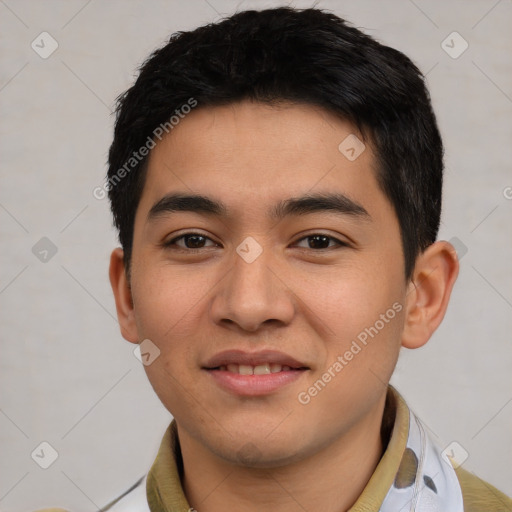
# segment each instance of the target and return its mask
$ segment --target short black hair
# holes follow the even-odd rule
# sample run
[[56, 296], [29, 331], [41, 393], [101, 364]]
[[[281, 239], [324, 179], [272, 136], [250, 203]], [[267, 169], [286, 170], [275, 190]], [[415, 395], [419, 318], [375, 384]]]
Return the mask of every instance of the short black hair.
[[266, 103], [288, 101], [321, 107], [356, 126], [365, 140], [371, 141], [377, 160], [377, 180], [381, 189], [394, 207], [400, 227], [407, 280], [411, 277], [416, 257], [436, 240], [440, 222], [443, 168], [443, 145], [423, 75], [410, 59], [401, 52], [378, 42], [330, 12], [314, 8], [302, 9], [280, 7], [258, 11], [252, 10], [239, 12], [217, 23], [208, 24], [191, 31], [174, 33], [163, 47], [152, 53], [142, 66], [135, 84], [118, 98], [113, 142], [109, 152], [107, 187], [115, 224], [123, 250], [128, 276], [130, 267], [135, 214], [145, 182], [147, 156], [140, 157], [140, 149], [154, 146], [159, 125], [169, 132], [172, 128], [171, 115], [183, 117], [194, 101], [198, 108], [229, 104], [246, 99]]

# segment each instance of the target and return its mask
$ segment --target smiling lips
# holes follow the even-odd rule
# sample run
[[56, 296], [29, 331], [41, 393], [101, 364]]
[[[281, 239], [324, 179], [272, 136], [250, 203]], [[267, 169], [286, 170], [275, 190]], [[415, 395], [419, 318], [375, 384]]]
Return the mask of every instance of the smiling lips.
[[203, 367], [212, 377], [217, 384], [225, 390], [237, 395], [248, 396], [255, 396], [269, 394], [301, 377], [309, 368], [286, 354], [275, 351], [262, 351], [255, 353], [249, 353], [238, 350], [232, 350], [219, 353], [209, 360]]
[[236, 373], [242, 375], [263, 375], [273, 373], [277, 373], [283, 371], [290, 371], [292, 368], [289, 366], [276, 363], [267, 363], [254, 366], [250, 365], [234, 364], [233, 363], [226, 365], [222, 365], [217, 369], [220, 371], [227, 371], [232, 373]]

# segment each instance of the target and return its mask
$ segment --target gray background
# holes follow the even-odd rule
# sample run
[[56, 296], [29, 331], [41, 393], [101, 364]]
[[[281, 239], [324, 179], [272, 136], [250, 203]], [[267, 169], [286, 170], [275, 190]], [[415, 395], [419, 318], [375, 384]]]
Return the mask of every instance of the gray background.
[[[149, 469], [170, 417], [152, 391], [132, 346], [120, 336], [107, 274], [109, 252], [117, 244], [106, 200], [96, 200], [91, 191], [103, 182], [107, 152], [111, 139], [113, 118], [110, 114], [115, 98], [132, 83], [136, 67], [174, 31], [189, 29], [245, 8], [276, 6], [281, 2], [208, 0], [174, 1], [72, 1], [0, 0], [1, 67], [0, 82], [0, 155], [1, 159], [0, 230], [2, 251], [0, 273], [1, 396], [0, 401], [0, 510], [25, 511], [48, 505], [59, 505], [77, 511], [96, 510], [125, 489]], [[440, 239], [457, 238], [462, 257], [461, 271], [445, 321], [424, 349], [413, 351], [404, 350], [392, 381], [444, 446], [455, 440], [470, 454], [463, 466], [512, 495], [510, 476], [512, 408], [510, 333], [512, 329], [512, 241], [510, 226], [512, 206], [512, 163], [511, 1], [338, 1], [319, 1], [316, 5], [333, 10], [376, 38], [407, 53], [426, 74], [446, 147], [445, 205]], [[58, 451], [58, 459], [45, 471], [32, 460], [31, 453], [44, 440]], [[49, 32], [60, 47], [49, 57], [43, 60], [30, 46], [43, 30]], [[470, 44], [467, 50], [454, 60], [440, 44], [455, 30]], [[31, 249], [44, 236], [57, 247], [57, 253], [37, 254]], [[448, 40], [454, 51], [461, 50], [461, 39]], [[291, 5], [308, 8], [313, 3], [297, 1]]]

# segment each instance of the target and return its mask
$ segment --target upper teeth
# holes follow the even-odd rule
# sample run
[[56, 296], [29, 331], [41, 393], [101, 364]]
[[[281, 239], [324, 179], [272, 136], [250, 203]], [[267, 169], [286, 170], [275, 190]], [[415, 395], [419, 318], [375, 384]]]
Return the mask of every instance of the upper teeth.
[[289, 366], [272, 363], [268, 364], [263, 364], [254, 366], [250, 365], [245, 365], [233, 364], [223, 365], [219, 367], [219, 370], [227, 371], [233, 373], [237, 373], [243, 375], [261, 375], [292, 370]]

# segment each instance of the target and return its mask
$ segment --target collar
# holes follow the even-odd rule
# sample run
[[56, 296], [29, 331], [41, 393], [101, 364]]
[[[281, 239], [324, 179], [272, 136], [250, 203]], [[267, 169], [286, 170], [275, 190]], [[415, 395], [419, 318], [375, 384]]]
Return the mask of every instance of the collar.
[[[383, 422], [381, 431], [384, 439], [389, 438], [385, 451], [374, 472], [360, 496], [349, 512], [373, 512], [380, 509], [390, 490], [399, 477], [407, 478], [407, 465], [402, 462], [408, 443], [410, 420], [413, 416], [405, 401], [401, 396], [392, 386], [388, 386]], [[146, 488], [148, 503], [152, 512], [189, 512], [191, 508], [184, 493], [181, 483], [183, 467], [176, 424], [174, 419], [169, 426], [162, 440], [158, 454], [148, 475]], [[391, 431], [391, 436], [386, 435], [387, 428]]]

